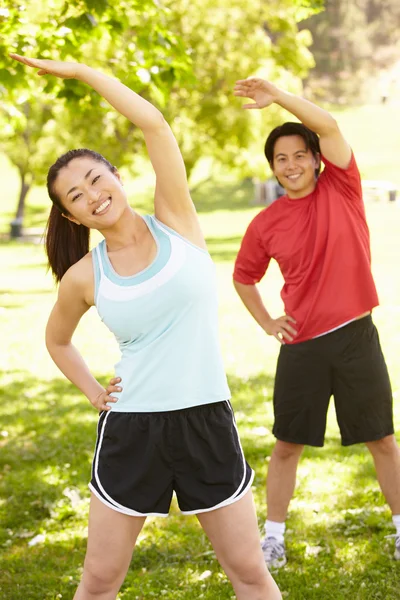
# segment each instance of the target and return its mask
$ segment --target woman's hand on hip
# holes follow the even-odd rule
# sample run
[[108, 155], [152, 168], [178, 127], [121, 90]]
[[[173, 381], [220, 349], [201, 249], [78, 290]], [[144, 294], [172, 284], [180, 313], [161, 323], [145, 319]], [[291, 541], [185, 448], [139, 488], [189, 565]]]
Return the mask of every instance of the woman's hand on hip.
[[118, 377], [116, 378], [112, 378], [109, 383], [105, 390], [97, 395], [94, 401], [91, 401], [92, 405], [100, 411], [109, 411], [111, 408], [108, 403], [115, 403], [119, 400], [109, 394], [122, 391], [122, 387], [117, 385], [122, 380]]

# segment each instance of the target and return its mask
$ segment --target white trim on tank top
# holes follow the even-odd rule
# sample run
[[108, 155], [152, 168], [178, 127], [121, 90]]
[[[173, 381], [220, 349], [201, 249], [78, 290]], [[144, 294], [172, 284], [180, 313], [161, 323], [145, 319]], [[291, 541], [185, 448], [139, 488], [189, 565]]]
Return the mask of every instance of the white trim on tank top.
[[163, 285], [173, 277], [180, 269], [184, 263], [187, 249], [185, 242], [181, 239], [166, 232], [170, 239], [171, 247], [171, 253], [169, 259], [166, 264], [160, 271], [150, 278], [141, 283], [130, 286], [121, 286], [111, 281], [106, 275], [102, 266], [99, 247], [96, 247], [98, 259], [100, 263], [101, 276], [96, 299], [96, 306], [100, 296], [112, 301], [125, 301], [137, 298], [143, 296], [152, 292]]

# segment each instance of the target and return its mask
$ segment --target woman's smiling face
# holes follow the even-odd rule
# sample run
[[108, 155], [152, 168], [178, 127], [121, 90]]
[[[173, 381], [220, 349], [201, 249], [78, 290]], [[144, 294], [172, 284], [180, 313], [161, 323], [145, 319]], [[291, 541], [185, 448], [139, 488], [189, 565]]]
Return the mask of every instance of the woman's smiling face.
[[72, 160], [59, 171], [57, 178], [53, 187], [65, 210], [65, 216], [75, 223], [84, 225], [90, 228], [101, 230], [109, 228], [116, 223], [128, 205], [126, 196], [118, 171], [112, 172], [107, 165], [90, 157], [79, 157]]

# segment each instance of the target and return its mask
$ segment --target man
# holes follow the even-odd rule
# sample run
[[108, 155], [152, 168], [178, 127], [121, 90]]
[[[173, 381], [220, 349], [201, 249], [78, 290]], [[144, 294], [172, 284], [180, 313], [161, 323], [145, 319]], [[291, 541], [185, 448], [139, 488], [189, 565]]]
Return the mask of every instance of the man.
[[[234, 95], [250, 98], [255, 102], [244, 106], [250, 109], [261, 109], [275, 103], [292, 113], [302, 123], [286, 123], [272, 131], [266, 142], [265, 153], [274, 174], [287, 193], [258, 214], [249, 225], [235, 264], [234, 285], [244, 304], [261, 327], [281, 343], [274, 388], [274, 434], [277, 439], [270, 462], [267, 480], [267, 518], [263, 543], [264, 556], [269, 567], [278, 568], [286, 563], [284, 536], [288, 506], [294, 492], [297, 466], [304, 445], [323, 446], [329, 400], [333, 394], [343, 446], [365, 442], [373, 457], [381, 489], [392, 511], [395, 528], [395, 558], [400, 560], [400, 451], [394, 436], [390, 380], [370, 311], [379, 303], [371, 272], [369, 234], [362, 198], [360, 177], [352, 151], [330, 114], [306, 100], [287, 93], [261, 78], [237, 81]], [[256, 287], [264, 274], [272, 257], [278, 262], [285, 282], [281, 293], [286, 315], [276, 319], [269, 314]], [[321, 159], [326, 167], [319, 176]]]

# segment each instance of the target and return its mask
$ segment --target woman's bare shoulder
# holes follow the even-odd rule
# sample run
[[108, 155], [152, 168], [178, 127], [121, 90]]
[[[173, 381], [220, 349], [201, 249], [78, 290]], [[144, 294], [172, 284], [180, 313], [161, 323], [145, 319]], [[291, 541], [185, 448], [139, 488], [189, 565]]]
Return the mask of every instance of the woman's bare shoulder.
[[94, 303], [94, 282], [93, 269], [92, 252], [88, 252], [86, 255], [68, 269], [61, 280], [60, 292], [62, 288], [67, 293], [73, 292], [78, 294], [80, 298], [86, 302], [91, 307]]

